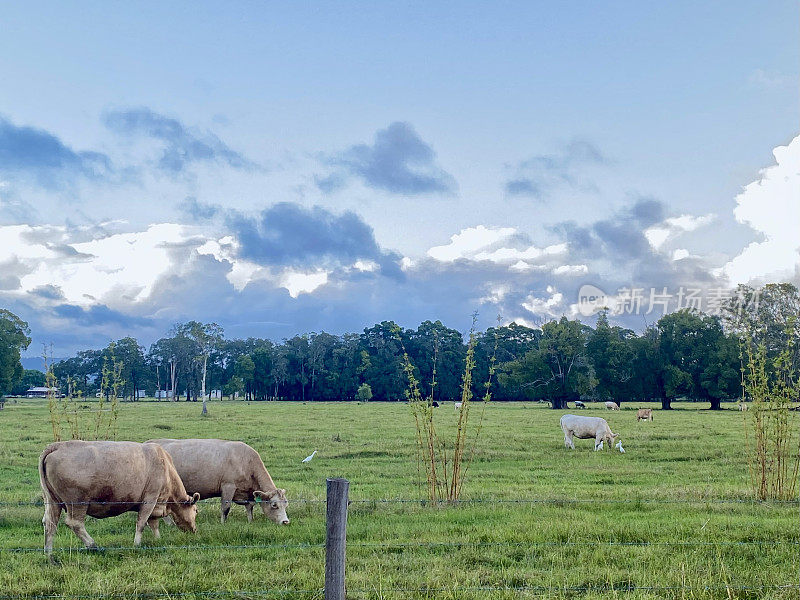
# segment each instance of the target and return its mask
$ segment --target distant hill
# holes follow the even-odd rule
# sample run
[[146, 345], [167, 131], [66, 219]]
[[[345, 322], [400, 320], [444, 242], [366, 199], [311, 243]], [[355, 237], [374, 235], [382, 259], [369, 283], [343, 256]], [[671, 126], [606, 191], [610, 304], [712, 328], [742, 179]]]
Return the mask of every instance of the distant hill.
[[[24, 369], [33, 369], [41, 371], [44, 371], [44, 363], [42, 357], [22, 357], [21, 362]], [[58, 358], [53, 358], [52, 361], [54, 363], [64, 359]]]

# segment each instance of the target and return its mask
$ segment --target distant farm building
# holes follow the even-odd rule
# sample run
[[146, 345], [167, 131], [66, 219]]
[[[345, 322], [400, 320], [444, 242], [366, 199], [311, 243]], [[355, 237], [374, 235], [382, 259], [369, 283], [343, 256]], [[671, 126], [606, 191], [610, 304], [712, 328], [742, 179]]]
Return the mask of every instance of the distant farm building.
[[26, 391], [25, 396], [28, 398], [43, 398], [48, 397], [49, 394], [53, 394], [57, 396], [60, 396], [58, 389], [53, 387], [31, 387]]

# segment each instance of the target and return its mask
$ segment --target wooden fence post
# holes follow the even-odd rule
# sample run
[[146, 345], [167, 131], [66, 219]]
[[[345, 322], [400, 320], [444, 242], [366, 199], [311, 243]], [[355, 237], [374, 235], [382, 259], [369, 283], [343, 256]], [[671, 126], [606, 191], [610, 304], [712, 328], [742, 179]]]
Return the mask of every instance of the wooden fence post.
[[328, 478], [327, 483], [326, 540], [325, 575], [324, 600], [345, 600], [345, 574], [346, 534], [348, 503], [349, 481], [342, 478]]

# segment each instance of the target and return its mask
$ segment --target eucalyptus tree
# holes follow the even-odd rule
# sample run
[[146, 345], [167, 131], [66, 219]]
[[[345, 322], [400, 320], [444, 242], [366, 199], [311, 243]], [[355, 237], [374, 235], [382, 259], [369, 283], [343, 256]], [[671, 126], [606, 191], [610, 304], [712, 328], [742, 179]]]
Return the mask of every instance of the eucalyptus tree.
[[178, 328], [189, 338], [195, 342], [197, 354], [195, 358], [201, 367], [200, 383], [201, 387], [202, 407], [202, 415], [207, 415], [207, 403], [206, 384], [209, 358], [214, 351], [222, 344], [224, 337], [224, 332], [222, 327], [215, 323], [209, 323], [205, 324], [197, 321], [190, 321]]

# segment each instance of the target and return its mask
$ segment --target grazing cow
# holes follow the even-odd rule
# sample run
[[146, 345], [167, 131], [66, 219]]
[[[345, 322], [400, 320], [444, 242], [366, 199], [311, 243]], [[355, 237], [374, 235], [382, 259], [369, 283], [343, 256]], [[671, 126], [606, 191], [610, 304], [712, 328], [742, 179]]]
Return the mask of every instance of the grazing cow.
[[740, 402], [738, 406], [740, 411], [742, 411], [743, 412], [748, 410], [748, 405], [743, 402]]
[[435, 408], [439, 407], [439, 403], [437, 401], [433, 401], [432, 403], [432, 407]]
[[62, 510], [66, 511], [65, 523], [88, 548], [98, 548], [85, 527], [85, 517], [107, 518], [131, 511], [138, 513], [135, 529], [134, 545], [139, 546], [145, 525], [149, 525], [155, 536], [159, 538], [158, 519], [170, 515], [178, 527], [185, 531], [196, 532], [196, 521], [198, 494], [188, 495], [170, 457], [164, 449], [155, 444], [129, 442], [69, 440], [50, 444], [41, 455], [39, 461], [39, 476], [45, 504], [43, 522], [45, 537], [45, 553], [51, 555], [53, 542]]
[[458, 410], [462, 408], [463, 402], [454, 402], [454, 410]]
[[245, 505], [249, 523], [253, 518], [253, 508], [257, 502], [261, 504], [262, 512], [276, 524], [286, 525], [290, 522], [286, 512], [288, 504], [285, 490], [277, 488], [257, 452], [244, 442], [213, 439], [158, 439], [149, 441], [159, 444], [171, 455], [176, 469], [188, 490], [199, 493], [201, 498], [221, 497], [221, 522], [226, 522], [232, 503]]
[[651, 409], [644, 408], [637, 411], [637, 422], [644, 420], [647, 421], [653, 421], [653, 410]]
[[576, 410], [577, 409], [579, 408], [582, 409], [586, 409], [587, 408], [585, 404], [582, 401], [578, 400], [574, 402]]
[[602, 449], [603, 442], [607, 442], [610, 447], [614, 439], [619, 435], [613, 433], [605, 419], [598, 417], [579, 416], [570, 414], [566, 414], [560, 420], [560, 424], [565, 437], [565, 446], [571, 449], [575, 448], [573, 438], [584, 439], [595, 439], [594, 451]]
[[620, 410], [620, 408], [618, 404], [612, 401], [606, 401], [605, 404], [606, 409], [611, 410]]

